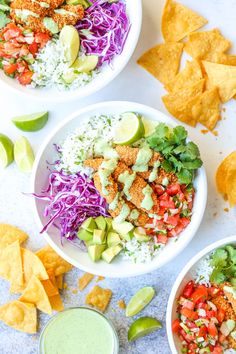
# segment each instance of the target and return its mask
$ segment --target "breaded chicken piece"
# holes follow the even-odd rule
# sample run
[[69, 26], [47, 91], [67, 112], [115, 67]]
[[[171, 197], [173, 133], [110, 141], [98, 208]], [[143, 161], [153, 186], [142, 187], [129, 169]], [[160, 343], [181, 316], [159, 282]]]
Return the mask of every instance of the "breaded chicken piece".
[[[127, 146], [121, 146], [119, 145], [115, 148], [119, 156], [119, 159], [123, 162], [128, 166], [132, 166], [135, 164], [139, 150], [141, 150], [139, 148], [135, 148]], [[157, 152], [153, 151], [153, 155], [148, 164], [149, 166], [153, 167], [155, 162], [158, 161], [163, 161], [163, 158], [161, 154]]]
[[158, 172], [157, 177], [154, 182], [154, 183], [158, 184], [162, 184], [162, 182], [164, 178], [168, 178], [169, 182], [172, 183], [176, 183], [178, 180], [177, 176], [174, 173], [170, 172], [169, 173], [164, 170], [163, 168], [159, 168]]
[[100, 158], [88, 159], [84, 161], [84, 166], [87, 167], [91, 168], [95, 171], [97, 171], [104, 160], [102, 157]]
[[[47, 16], [46, 15], [50, 9], [49, 10], [50, 6], [47, 1], [33, 2], [30, 0], [15, 0], [11, 2], [10, 6], [12, 10], [27, 10], [31, 11], [41, 17]], [[15, 11], [12, 11], [17, 18], [18, 23], [19, 21], [24, 23], [24, 22], [21, 18], [16, 15]], [[44, 4], [49, 7], [42, 6], [41, 7], [40, 3]]]
[[[234, 297], [233, 293], [229, 292], [225, 286], [223, 288], [224, 293], [226, 297], [230, 303], [234, 311], [234, 312], [236, 316], [236, 299]], [[224, 284], [227, 286], [231, 288], [233, 288], [229, 285], [231, 284]]]
[[[65, 5], [60, 7], [60, 9], [57, 9], [52, 12], [50, 17], [56, 22], [60, 30], [66, 25], [74, 25], [80, 20], [84, 17], [84, 10], [83, 6], [79, 5], [74, 5], [76, 6], [70, 5]], [[62, 11], [67, 11], [64, 13], [57, 13], [57, 11]]]

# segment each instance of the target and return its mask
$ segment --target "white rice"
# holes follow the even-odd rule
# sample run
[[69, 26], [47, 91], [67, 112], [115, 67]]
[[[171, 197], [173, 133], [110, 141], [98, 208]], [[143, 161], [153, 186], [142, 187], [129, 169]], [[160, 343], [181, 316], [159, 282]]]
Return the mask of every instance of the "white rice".
[[124, 247], [123, 254], [124, 259], [126, 259], [130, 260], [134, 263], [147, 263], [151, 262], [154, 257], [163, 249], [164, 245], [158, 244], [160, 245], [156, 245], [153, 241], [147, 242], [142, 242], [140, 243], [135, 237], [130, 241], [124, 243]]
[[193, 277], [195, 281], [199, 284], [209, 286], [211, 285], [210, 280], [210, 276], [213, 270], [213, 268], [210, 264], [210, 255], [208, 255], [198, 262], [197, 267], [197, 268], [193, 273]]
[[232, 349], [226, 349], [228, 350], [224, 350], [224, 354], [236, 354], [236, 350]]

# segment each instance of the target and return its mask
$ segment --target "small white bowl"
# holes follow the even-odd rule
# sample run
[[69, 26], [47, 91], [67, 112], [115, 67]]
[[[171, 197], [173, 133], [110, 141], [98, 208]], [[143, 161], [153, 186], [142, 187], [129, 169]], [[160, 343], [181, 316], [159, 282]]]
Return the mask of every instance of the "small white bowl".
[[73, 90], [66, 90], [60, 91], [56, 88], [31, 88], [20, 85], [18, 81], [7, 76], [0, 69], [0, 82], [1, 86], [6, 85], [16, 93], [26, 95], [41, 101], [54, 102], [60, 102], [83, 98], [93, 94], [107, 85], [124, 69], [131, 57], [134, 51], [138, 41], [142, 24], [142, 0], [126, 0], [127, 11], [130, 21], [131, 27], [125, 43], [123, 51], [120, 55], [115, 56], [110, 66], [106, 64], [101, 68], [101, 73], [95, 77], [92, 81], [83, 87]]
[[177, 305], [177, 300], [181, 294], [185, 286], [189, 281], [193, 279], [192, 275], [193, 275], [197, 268], [199, 262], [205, 257], [213, 251], [218, 248], [224, 246], [228, 244], [236, 244], [236, 235], [234, 235], [223, 239], [213, 243], [202, 250], [198, 253], [188, 262], [179, 275], [176, 280], [171, 291], [169, 298], [167, 307], [166, 322], [166, 326], [169, 344], [171, 350], [173, 354], [177, 354], [181, 353], [180, 348], [181, 350], [181, 342], [176, 334], [173, 334], [172, 329], [172, 324], [173, 320], [177, 318], [177, 311], [176, 313]]
[[[180, 235], [177, 242], [170, 240], [161, 253], [149, 263], [143, 264], [135, 264], [118, 257], [110, 265], [102, 261], [95, 263], [91, 261], [87, 253], [81, 251], [70, 243], [65, 241], [64, 246], [61, 245], [60, 238], [58, 231], [55, 227], [51, 227], [49, 231], [42, 234], [46, 240], [56, 252], [73, 265], [83, 270], [94, 274], [111, 277], [123, 277], [136, 276], [141, 274], [148, 273], [160, 267], [169, 262], [183, 250], [194, 236], [201, 222], [205, 209], [207, 193], [207, 182], [204, 168], [202, 166], [198, 171], [194, 184], [196, 191], [192, 218], [190, 223], [187, 227]], [[32, 174], [31, 192], [40, 193], [47, 185], [49, 172], [47, 168], [47, 161], [52, 162], [58, 158], [53, 143], [59, 144], [84, 120], [97, 114], [120, 114], [127, 111], [131, 111], [138, 112], [148, 119], [163, 122], [173, 126], [176, 125], [171, 118], [156, 110], [147, 106], [132, 102], [116, 101], [112, 102], [104, 102], [87, 107], [74, 113], [57, 126], [42, 145], [37, 155]], [[33, 202], [34, 215], [40, 230], [42, 229], [46, 221], [43, 215], [43, 210], [46, 203], [36, 198]]]

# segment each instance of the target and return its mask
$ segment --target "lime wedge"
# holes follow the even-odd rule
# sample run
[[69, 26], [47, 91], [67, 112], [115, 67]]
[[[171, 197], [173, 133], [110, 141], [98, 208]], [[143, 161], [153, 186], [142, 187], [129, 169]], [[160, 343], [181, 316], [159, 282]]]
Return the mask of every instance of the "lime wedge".
[[34, 154], [31, 146], [27, 138], [23, 137], [18, 138], [14, 145], [14, 155], [15, 161], [19, 169], [23, 172], [27, 173], [31, 171], [32, 169], [33, 164], [34, 160]]
[[149, 304], [153, 298], [155, 294], [155, 290], [151, 287], [145, 287], [141, 289], [130, 299], [130, 300], [126, 308], [126, 316], [129, 317], [133, 316], [137, 314], [141, 311], [143, 310], [143, 308]]
[[65, 25], [62, 29], [59, 36], [59, 39], [66, 51], [65, 50], [66, 59], [68, 63], [70, 67], [74, 62], [78, 55], [80, 44], [80, 40], [78, 32], [74, 26], [70, 25]]
[[75, 70], [76, 72], [83, 73], [88, 73], [95, 69], [98, 63], [98, 61], [99, 57], [95, 55], [88, 55], [90, 56], [85, 56], [77, 58], [73, 64], [72, 66]]
[[38, 112], [40, 113], [35, 113], [27, 115], [16, 117], [12, 118], [12, 122], [14, 123], [16, 127], [23, 131], [32, 132], [38, 131], [39, 130], [43, 128], [46, 124], [48, 120], [48, 112]]
[[144, 135], [144, 128], [142, 120], [140, 115], [138, 115], [132, 112], [127, 112], [122, 114], [122, 118], [117, 127], [115, 132], [115, 136], [114, 143], [118, 145], [129, 145], [137, 141], [143, 137]]
[[128, 339], [129, 341], [133, 341], [150, 333], [158, 329], [162, 328], [162, 324], [157, 319], [150, 317], [142, 317], [133, 322], [129, 329], [128, 334]]
[[147, 137], [154, 133], [155, 131], [155, 129], [158, 124], [158, 122], [151, 120], [143, 118], [142, 119], [144, 127], [144, 132], [145, 130], [144, 136]]
[[14, 159], [13, 154], [13, 144], [11, 140], [5, 135], [4, 134], [0, 134], [0, 165], [4, 168], [6, 167], [13, 162]]

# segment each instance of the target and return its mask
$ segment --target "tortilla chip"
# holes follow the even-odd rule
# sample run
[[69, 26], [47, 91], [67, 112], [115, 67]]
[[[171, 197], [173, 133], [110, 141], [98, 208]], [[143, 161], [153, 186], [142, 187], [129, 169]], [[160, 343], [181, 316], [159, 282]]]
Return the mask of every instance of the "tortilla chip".
[[60, 296], [59, 294], [58, 294], [54, 296], [49, 298], [52, 309], [59, 312], [63, 310], [64, 310], [64, 306]]
[[48, 297], [51, 297], [57, 295], [59, 293], [58, 288], [58, 287], [53, 284], [50, 279], [46, 279], [48, 280], [42, 280], [41, 282]]
[[181, 121], [194, 127], [197, 122], [195, 115], [193, 115], [192, 108], [193, 107], [192, 103], [192, 99], [196, 99], [196, 97], [200, 95], [203, 91], [205, 80], [201, 79], [195, 84], [188, 87], [179, 92], [174, 94], [170, 94], [162, 97], [163, 102], [167, 110], [176, 118]]
[[40, 259], [44, 265], [46, 269], [53, 269], [54, 271], [55, 276], [65, 273], [72, 269], [72, 265], [63, 259], [48, 245], [36, 252], [36, 254]]
[[198, 61], [194, 60], [192, 61], [187, 61], [186, 64], [185, 68], [176, 75], [174, 79], [167, 84], [166, 83], [165, 88], [168, 92], [172, 93], [175, 93], [181, 90], [187, 86], [191, 86], [192, 85], [198, 81], [203, 77], [200, 65], [199, 65]]
[[96, 285], [92, 290], [86, 297], [86, 304], [90, 305], [95, 307], [101, 311], [104, 312], [109, 304], [110, 301], [112, 296], [112, 291], [109, 289], [104, 289]]
[[56, 278], [56, 282], [58, 289], [63, 289], [63, 279], [64, 277], [62, 273], [60, 276], [59, 274]]
[[104, 280], [106, 278], [102, 276], [98, 276], [96, 280], [96, 282], [99, 282]]
[[13, 243], [18, 240], [20, 244], [24, 242], [28, 237], [28, 235], [23, 231], [18, 228], [19, 227], [13, 226], [8, 224], [0, 223], [0, 249], [4, 248], [9, 245]]
[[218, 54], [215, 59], [215, 62], [221, 64], [227, 65], [236, 66], [236, 55], [219, 54]]
[[226, 52], [231, 46], [231, 42], [227, 40], [227, 39], [223, 37], [218, 29], [212, 29], [214, 30], [203, 32], [197, 32], [189, 34], [188, 40], [185, 44], [184, 49], [189, 55], [196, 59], [201, 60], [216, 61], [219, 55]]
[[236, 204], [236, 168], [232, 170], [231, 170], [227, 173], [226, 184], [226, 192], [230, 206], [230, 207], [234, 207]]
[[86, 288], [89, 283], [91, 282], [94, 277], [94, 275], [89, 273], [84, 273], [84, 274], [80, 279], [79, 277], [78, 284], [79, 290], [81, 291]]
[[49, 279], [54, 286], [58, 288], [56, 278], [54, 272], [54, 270], [52, 269], [47, 269], [47, 274], [48, 272]]
[[163, 43], [165, 44], [160, 44], [152, 48], [146, 52], [138, 59], [137, 63], [145, 69], [157, 79], [164, 84], [166, 84], [170, 81], [173, 80], [179, 69], [180, 62], [183, 49], [183, 43]]
[[17, 330], [28, 333], [33, 334], [31, 333], [36, 333], [37, 329], [37, 314], [35, 306], [33, 304], [16, 301], [12, 301], [0, 307], [0, 320], [9, 326]]
[[23, 302], [26, 302], [34, 304], [38, 309], [45, 313], [50, 314], [52, 313], [52, 310], [48, 296], [41, 281], [35, 276], [33, 275], [19, 300]]
[[166, 42], [175, 42], [179, 41], [192, 32], [200, 28], [209, 22], [206, 19], [198, 14], [187, 7], [172, 0], [167, 0], [164, 9], [162, 17], [162, 33], [164, 38]]
[[202, 62], [208, 77], [208, 87], [218, 87], [219, 91], [219, 94], [220, 98], [223, 103], [229, 101], [236, 93], [236, 67], [234, 66], [220, 64], [208, 62], [209, 61], [204, 61]]
[[44, 280], [48, 279], [48, 275], [44, 266], [40, 259], [32, 252], [26, 249], [22, 248], [21, 247], [21, 252], [23, 265], [24, 277], [24, 284], [26, 287], [28, 283], [33, 275], [34, 275], [40, 280]]
[[21, 255], [21, 251], [19, 242], [18, 240], [8, 246], [4, 249], [0, 251], [0, 276], [7, 280], [11, 283], [11, 288], [14, 289], [14, 292], [17, 292], [17, 289], [21, 289], [23, 285], [23, 272]]
[[222, 161], [217, 170], [216, 175], [216, 183], [218, 191], [225, 196], [227, 193], [227, 188], [226, 183], [227, 175], [228, 171], [232, 170], [236, 170], [236, 151], [235, 151], [230, 154]]

